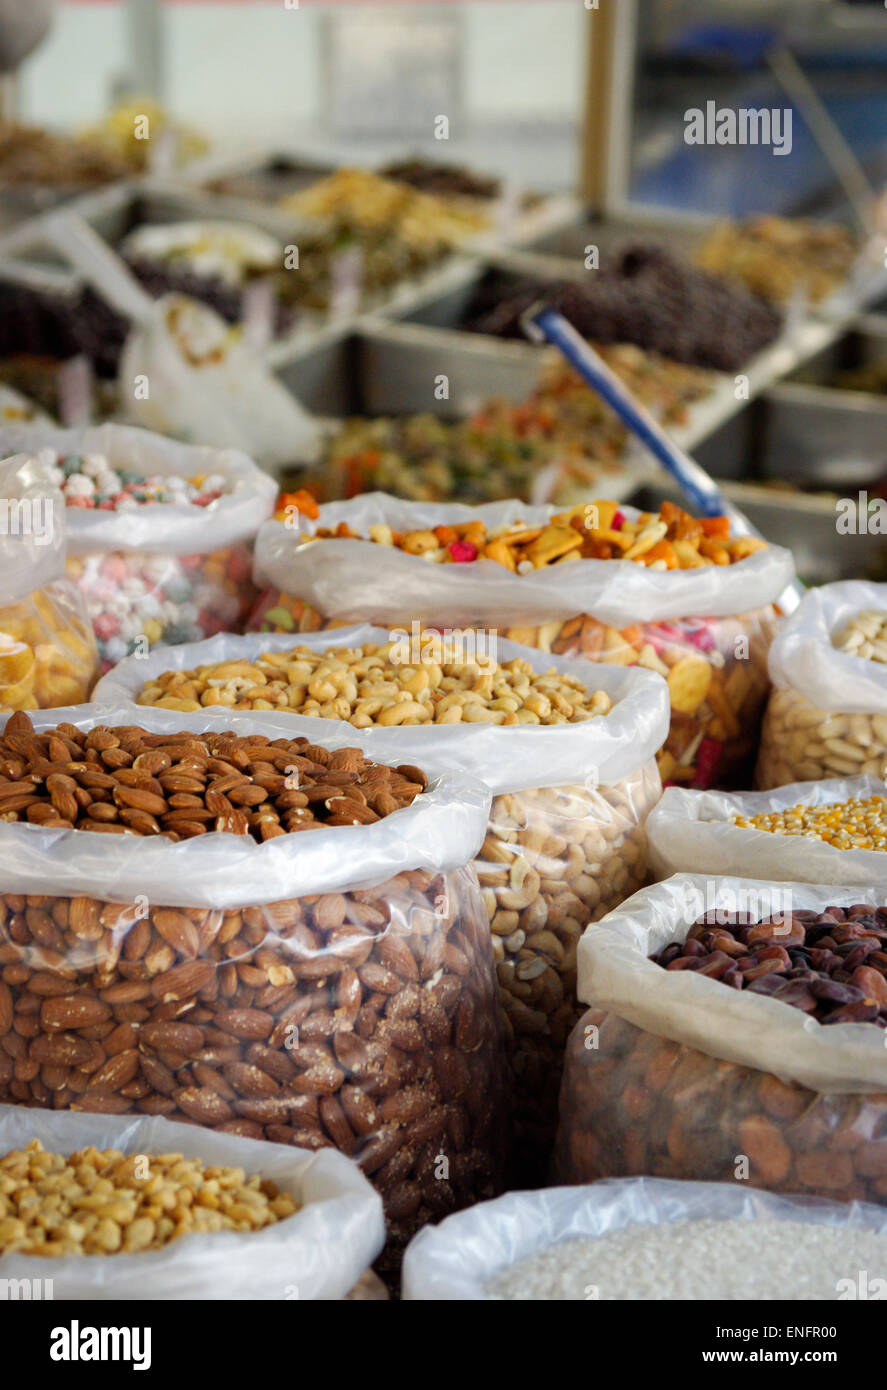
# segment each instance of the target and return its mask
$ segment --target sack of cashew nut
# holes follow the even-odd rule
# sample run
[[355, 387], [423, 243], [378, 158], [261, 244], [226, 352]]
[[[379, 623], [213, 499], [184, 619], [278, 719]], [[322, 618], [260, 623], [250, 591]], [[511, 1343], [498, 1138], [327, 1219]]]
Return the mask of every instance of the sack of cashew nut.
[[109, 424], [83, 430], [9, 426], [0, 429], [0, 455], [17, 446], [44, 450], [65, 495], [59, 498], [67, 528], [68, 550], [67, 570], [83, 595], [94, 629], [104, 670], [132, 651], [159, 644], [195, 640], [222, 630], [240, 630], [257, 596], [251, 582], [253, 538], [274, 507], [275, 483], [248, 456], [235, 450], [184, 444], [138, 428]]
[[522, 1163], [549, 1153], [556, 1122], [556, 1099], [564, 1042], [578, 1015], [575, 991], [576, 947], [583, 929], [646, 881], [645, 818], [662, 790], [654, 758], [669, 726], [666, 684], [656, 674], [549, 655], [471, 630], [445, 637], [358, 626], [303, 636], [296, 652], [292, 636], [225, 636], [124, 661], [101, 681], [96, 698], [157, 704], [193, 716], [226, 718], [229, 710], [246, 708], [264, 731], [312, 733], [346, 719], [358, 727], [348, 733], [372, 754], [379, 738], [399, 750], [399, 760], [423, 765], [426, 759], [479, 778], [495, 796], [486, 837], [476, 863], [490, 920], [509, 1050], [517, 1079], [517, 1123]]
[[98, 671], [96, 644], [82, 598], [73, 582], [65, 577], [66, 532], [64, 498], [51, 481], [47, 460], [37, 454], [19, 454], [0, 460], [0, 636], [0, 706], [10, 709], [44, 708], [86, 701]]
[[[637, 1176], [719, 1181], [836, 1198], [887, 1204], [887, 1033], [876, 1021], [887, 1002], [883, 941], [887, 936], [887, 892], [882, 888], [842, 887], [680, 874], [641, 891], [583, 936], [579, 950], [579, 995], [590, 1007], [569, 1039], [561, 1097], [555, 1172], [559, 1181], [581, 1184], [604, 1177]], [[744, 985], [736, 988], [736, 971], [749, 973]]]
[[[297, 744], [292, 733], [272, 742], [248, 716], [233, 714], [202, 741], [208, 720], [167, 711], [95, 704], [36, 716], [32, 733], [17, 722], [0, 737], [0, 908], [0, 1100], [60, 1109], [162, 1115], [235, 1134], [313, 1149], [333, 1146], [354, 1159], [384, 1197], [390, 1261], [421, 1224], [497, 1190], [507, 1136], [507, 1076], [486, 913], [471, 861], [484, 839], [490, 793], [465, 775], [406, 766], [382, 734], [368, 765], [344, 727]], [[63, 769], [29, 790], [27, 769]]]
[[881, 779], [887, 769], [887, 584], [847, 581], [818, 587], [806, 594], [798, 608], [783, 622], [770, 650], [769, 669], [773, 687], [763, 722], [755, 783], [762, 790], [793, 782], [868, 774]]
[[[874, 797], [887, 798], [887, 782], [869, 775], [789, 784], [766, 791], [733, 793], [696, 791], [670, 786], [646, 821], [651, 875], [660, 880], [676, 873], [730, 874], [780, 882], [786, 880], [809, 883], [864, 884], [874, 886], [885, 881], [884, 850], [854, 847], [852, 827], [843, 833], [833, 808], [852, 799], [865, 802]], [[834, 827], [834, 834], [825, 822], [821, 831], [828, 839], [806, 833], [800, 818], [792, 819], [798, 806], [808, 808], [812, 817], [821, 811]], [[788, 828], [780, 822], [757, 826], [747, 824], [755, 817], [785, 816]], [[867, 833], [860, 823], [860, 835]]]
[[[270, 586], [248, 626], [268, 630], [304, 631], [359, 620], [399, 626], [415, 620], [436, 625], [474, 625], [556, 654], [654, 670], [668, 680], [672, 722], [658, 760], [663, 781], [703, 787], [749, 783], [757, 742], [758, 724], [768, 688], [766, 661], [775, 603], [794, 576], [790, 552], [769, 546], [747, 554], [735, 547], [758, 544], [746, 538], [720, 541], [701, 532], [726, 518], [697, 522], [676, 508], [675, 527], [700, 536], [670, 544], [657, 539], [673, 523], [644, 519], [634, 508], [601, 501], [565, 514], [516, 501], [479, 505], [410, 503], [377, 493], [321, 507], [316, 519], [297, 512], [262, 526], [256, 545], [256, 582]], [[640, 536], [624, 553], [608, 541], [592, 541], [596, 554], [611, 550], [627, 559], [576, 558], [586, 544], [585, 523], [593, 537]], [[657, 544], [668, 544], [669, 558], [644, 563]], [[455, 528], [460, 528], [457, 541], [438, 545]]]

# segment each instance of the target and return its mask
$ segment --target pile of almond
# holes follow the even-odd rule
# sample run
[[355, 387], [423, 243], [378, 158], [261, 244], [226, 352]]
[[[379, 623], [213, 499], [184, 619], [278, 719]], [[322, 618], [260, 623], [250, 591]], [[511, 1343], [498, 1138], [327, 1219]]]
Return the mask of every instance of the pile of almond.
[[249, 836], [259, 841], [320, 826], [368, 825], [410, 804], [428, 783], [425, 773], [409, 764], [396, 769], [373, 762], [355, 747], [332, 750], [310, 744], [306, 738], [270, 740], [260, 735], [239, 736], [233, 733], [152, 733], [137, 726], [98, 726], [87, 732], [68, 722], [38, 734], [27, 715], [19, 711], [8, 718], [0, 744], [0, 822], [24, 821], [38, 826], [120, 834], [161, 835], [177, 841], [216, 831]]

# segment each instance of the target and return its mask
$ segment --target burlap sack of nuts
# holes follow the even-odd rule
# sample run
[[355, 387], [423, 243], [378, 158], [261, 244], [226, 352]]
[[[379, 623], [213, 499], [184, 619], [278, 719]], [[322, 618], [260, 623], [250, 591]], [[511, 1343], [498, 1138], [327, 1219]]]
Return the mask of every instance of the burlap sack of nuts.
[[72, 581], [64, 576], [67, 538], [64, 497], [48, 478], [45, 460], [34, 454], [20, 454], [0, 461], [0, 493], [5, 511], [0, 537], [0, 706], [10, 710], [55, 707], [85, 701], [98, 674], [98, 656], [92, 628], [83, 601]]
[[[93, 705], [65, 711], [60, 734], [37, 741], [38, 767], [61, 757], [67, 729], [87, 730], [112, 781], [119, 778], [119, 817], [140, 827], [153, 816], [189, 839], [64, 829], [64, 788], [54, 824], [0, 823], [0, 1099], [54, 1108], [162, 1115], [234, 1134], [317, 1150], [331, 1145], [354, 1158], [384, 1197], [390, 1261], [421, 1224], [496, 1190], [507, 1137], [505, 1064], [486, 914], [471, 861], [483, 838], [490, 796], [477, 781], [428, 766], [434, 780], [402, 810], [393, 796], [381, 819], [343, 794], [355, 817], [340, 815], [329, 798], [331, 826], [309, 827], [296, 837], [278, 824], [261, 844], [246, 834], [198, 833], [219, 826], [221, 767], [190, 737], [176, 744], [173, 731], [206, 729], [208, 720], [157, 710], [138, 711], [139, 728], [153, 730], [148, 758], [135, 768], [126, 748], [134, 722], [132, 708]], [[289, 747], [269, 748], [250, 719], [234, 714], [226, 729], [249, 742], [230, 756], [269, 767], [255, 787], [228, 792], [231, 828], [243, 827], [260, 790], [290, 766], [309, 776]], [[356, 751], [347, 727], [313, 742], [312, 760], [328, 755], [326, 779], [343, 786]], [[31, 755], [34, 736], [21, 735], [7, 761], [12, 776]], [[107, 775], [85, 771], [77, 806]], [[391, 748], [380, 735], [375, 756], [382, 761]], [[34, 720], [37, 730], [55, 726], [45, 713]], [[139, 796], [138, 778], [159, 785]], [[97, 821], [102, 802], [82, 813]]]
[[667, 969], [647, 958], [674, 942], [684, 942], [691, 926], [704, 913], [717, 912], [720, 920], [748, 910], [752, 921], [789, 906], [792, 912], [886, 902], [883, 889], [769, 883], [747, 879], [680, 874], [637, 894], [581, 940], [579, 958], [579, 994], [591, 1007], [575, 1028], [567, 1047], [556, 1158], [557, 1179], [571, 1184], [634, 1175], [749, 1184], [778, 1191], [887, 1204], [887, 1053], [884, 1028], [871, 1024], [823, 1024], [787, 1002], [727, 985], [694, 970]]
[[[177, 1238], [149, 1252], [126, 1249], [126, 1227], [122, 1228], [123, 1248], [107, 1254], [28, 1255], [5, 1250], [0, 1266], [6, 1279], [52, 1279], [56, 1298], [150, 1300], [249, 1299], [343, 1299], [381, 1249], [385, 1234], [379, 1196], [353, 1163], [332, 1150], [314, 1153], [254, 1140], [232, 1132], [208, 1132], [148, 1115], [76, 1114], [0, 1104], [0, 1157], [37, 1139], [48, 1153], [68, 1155], [92, 1147], [147, 1159], [146, 1183], [154, 1177], [153, 1156], [174, 1154], [261, 1175], [294, 1198], [299, 1209], [287, 1219], [245, 1234], [237, 1231], [192, 1232], [185, 1241]], [[50, 1231], [57, 1226], [55, 1205], [48, 1201], [44, 1217]]]
[[[759, 725], [769, 686], [766, 663], [775, 615], [774, 605], [794, 577], [790, 552], [773, 545], [736, 562], [657, 572], [631, 560], [577, 560], [517, 574], [486, 558], [470, 564], [432, 564], [419, 556], [369, 541], [329, 539], [303, 544], [320, 527], [329, 528], [343, 522], [364, 537], [371, 526], [384, 525], [400, 531], [480, 520], [490, 528], [518, 522], [543, 528], [556, 509], [512, 501], [478, 506], [414, 503], [376, 493], [321, 507], [316, 522], [299, 516], [297, 527], [271, 520], [261, 528], [256, 545], [256, 582], [285, 597], [284, 608], [263, 606], [249, 626], [285, 618], [288, 631], [308, 631], [362, 621], [409, 627], [410, 621], [495, 629], [511, 639], [556, 654], [654, 670], [668, 681], [672, 712], [670, 728], [658, 758], [662, 782], [705, 787], [749, 784], [752, 775]], [[631, 507], [619, 507], [628, 516], [638, 515]]]
[[[280, 684], [249, 685], [267, 678], [254, 664], [264, 652], [283, 657], [294, 647], [292, 637], [265, 635], [222, 637], [125, 661], [100, 682], [100, 698], [116, 701], [163, 698], [189, 718], [200, 698], [207, 701], [200, 717], [226, 716], [228, 697], [264, 706], [301, 695], [297, 710], [255, 708], [250, 715], [266, 731], [312, 734], [318, 719], [298, 714], [300, 708], [316, 708], [327, 730], [333, 717], [360, 723], [349, 735], [373, 756], [380, 736], [404, 761], [422, 764], [427, 760], [480, 778], [494, 795], [486, 838], [476, 863], [491, 928], [507, 1042], [518, 1082], [516, 1115], [519, 1145], [542, 1177], [556, 1126], [556, 1098], [565, 1041], [580, 1011], [576, 997], [576, 950], [581, 932], [646, 881], [645, 818], [662, 790], [653, 757], [667, 731], [668, 707], [665, 685], [656, 675], [552, 657], [504, 640], [495, 643], [498, 664], [524, 659], [534, 671], [577, 680], [590, 692], [602, 691], [613, 704], [609, 713], [575, 722], [554, 712], [563, 693], [549, 682], [525, 697], [537, 711], [545, 705], [564, 722], [499, 724], [483, 722], [505, 714], [483, 702], [481, 691], [460, 722], [407, 723], [395, 728], [372, 728], [372, 720], [414, 708], [413, 685], [439, 679], [441, 669], [405, 644], [402, 660], [376, 675], [375, 655], [362, 659], [363, 647], [390, 643], [388, 630], [361, 625], [301, 638], [305, 652], [347, 651], [307, 671], [294, 664], [267, 668], [267, 676], [280, 675]], [[406, 698], [402, 703], [387, 703], [395, 674]], [[475, 685], [483, 686], [482, 669], [465, 661]], [[189, 683], [187, 673], [206, 666], [206, 676]], [[517, 705], [516, 700], [492, 700], [492, 706]], [[162, 676], [163, 672], [182, 673], [182, 682]]]
[[[877, 778], [866, 776], [787, 784], [765, 792], [705, 792], [669, 787], [647, 820], [650, 868], [654, 877], [662, 880], [676, 873], [725, 874], [779, 882], [879, 884], [885, 880], [884, 850], [852, 842], [866, 839], [865, 822], [844, 832], [841, 807], [850, 800], [852, 817], [854, 804], [887, 797], [887, 783]], [[734, 824], [734, 817], [747, 818], [772, 815], [778, 823], [777, 831]], [[821, 813], [833, 825], [832, 840], [824, 840], [806, 826]], [[795, 808], [806, 807], [807, 819], [802, 820]]]
[[773, 686], [762, 728], [755, 785], [764, 790], [791, 782], [866, 774], [884, 778], [887, 765], [887, 651], [858, 645], [856, 651], [871, 651], [867, 656], [840, 649], [857, 616], [881, 612], [887, 620], [887, 584], [848, 581], [813, 588], [780, 628], [769, 654], [769, 671]]

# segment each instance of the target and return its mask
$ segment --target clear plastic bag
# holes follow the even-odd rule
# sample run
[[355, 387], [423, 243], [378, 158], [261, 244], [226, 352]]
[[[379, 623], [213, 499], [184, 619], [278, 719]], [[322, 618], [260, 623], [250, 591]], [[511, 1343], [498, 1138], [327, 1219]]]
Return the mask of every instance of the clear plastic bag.
[[850, 581], [818, 587], [806, 595], [796, 611], [784, 622], [770, 650], [769, 669], [773, 685], [762, 727], [755, 785], [764, 790], [792, 782], [867, 774], [883, 778], [887, 769], [887, 666], [837, 650], [832, 641], [858, 612], [868, 610], [887, 611], [887, 585]]
[[657, 879], [677, 873], [732, 874], [776, 881], [876, 885], [884, 879], [884, 854], [879, 850], [844, 849], [800, 835], [778, 834], [761, 829], [744, 828], [731, 823], [734, 816], [752, 817], [762, 813], [787, 811], [797, 805], [820, 807], [857, 798], [887, 795], [887, 783], [876, 778], [867, 776], [785, 784], [767, 792], [733, 793], [692, 791], [670, 786], [647, 819], [650, 868]]
[[[437, 724], [349, 730], [349, 736], [371, 754], [381, 734], [401, 761], [425, 765], [427, 759], [477, 776], [495, 795], [484, 847], [475, 861], [490, 922], [508, 1045], [517, 1075], [516, 1135], [524, 1154], [542, 1177], [556, 1126], [556, 1096], [564, 1043], [576, 1017], [576, 946], [583, 929], [647, 881], [644, 823], [662, 788], [653, 757], [668, 727], [667, 695], [663, 682], [648, 672], [589, 666], [583, 661], [547, 656], [504, 640], [496, 644], [496, 658], [503, 663], [521, 657], [541, 672], [554, 668], [590, 687], [604, 689], [615, 703], [609, 715], [571, 724], [499, 726], [482, 723]], [[124, 662], [102, 680], [97, 697], [115, 701], [136, 701], [144, 687], [166, 669], [192, 670], [201, 664], [255, 659], [263, 652], [288, 651], [293, 638], [253, 636], [224, 637]], [[300, 645], [316, 651], [390, 641], [389, 631], [366, 624], [302, 638]], [[292, 731], [312, 737], [318, 728], [341, 729], [341, 723], [280, 711], [249, 712], [256, 727], [277, 733]], [[215, 717], [215, 706], [206, 707], [206, 717]]]
[[14, 426], [0, 427], [0, 454], [16, 447], [40, 450], [50, 464], [67, 455], [103, 456], [110, 467], [147, 476], [190, 478], [215, 475], [224, 491], [207, 507], [185, 502], [150, 503], [119, 510], [73, 506], [56, 494], [67, 537], [67, 571], [82, 592], [93, 624], [104, 670], [134, 650], [142, 651], [156, 644], [189, 641], [242, 627], [258, 594], [251, 581], [253, 538], [273, 508], [276, 485], [248, 456], [235, 450], [182, 444], [137, 428], [107, 425], [81, 430]]
[[882, 1029], [864, 1024], [822, 1025], [798, 1009], [772, 998], [736, 990], [691, 971], [666, 972], [648, 957], [672, 941], [684, 941], [689, 926], [706, 910], [751, 910], [765, 917], [790, 894], [791, 910], [884, 901], [880, 889], [791, 884], [680, 874], [636, 895], [584, 937], [579, 948], [579, 994], [592, 1007], [577, 1024], [567, 1045], [555, 1160], [557, 1180], [581, 1184], [602, 1177], [640, 1176], [738, 1182], [775, 1190], [887, 1203], [887, 1060]]
[[14, 710], [55, 707], [85, 702], [99, 672], [96, 642], [82, 596], [71, 581], [63, 577], [52, 581], [25, 597], [0, 607], [0, 707]]
[[583, 930], [641, 887], [647, 877], [645, 820], [662, 787], [652, 759], [615, 786], [595, 788], [577, 785], [517, 791], [495, 797], [484, 847], [475, 861], [490, 922], [508, 1045], [516, 1082], [516, 1140], [521, 1149], [517, 1160], [542, 1178], [557, 1123], [557, 1094], [567, 1036], [584, 1009], [576, 997], [576, 952]]
[[[403, 1264], [403, 1296], [405, 1300], [480, 1300], [490, 1297], [488, 1286], [497, 1275], [553, 1245], [589, 1237], [599, 1237], [630, 1226], [656, 1226], [705, 1220], [730, 1221], [777, 1221], [885, 1232], [885, 1217], [870, 1208], [796, 1196], [792, 1198], [754, 1190], [739, 1184], [689, 1182], [640, 1177], [597, 1182], [589, 1186], [554, 1187], [532, 1192], [512, 1192], [495, 1200], [479, 1204], [421, 1232], [410, 1245]], [[658, 1279], [655, 1297], [663, 1298], [669, 1283]]]
[[646, 666], [667, 678], [672, 702], [672, 725], [658, 760], [663, 781], [699, 786], [738, 785], [750, 781], [760, 719], [769, 686], [766, 664], [777, 600], [794, 576], [790, 553], [772, 546], [733, 564], [658, 573], [632, 561], [583, 560], [518, 575], [487, 559], [468, 564], [430, 564], [397, 548], [351, 539], [325, 539], [309, 546], [303, 542], [319, 528], [346, 523], [361, 536], [379, 522], [400, 530], [480, 520], [492, 527], [521, 520], [532, 526], [546, 524], [555, 509], [512, 502], [480, 505], [409, 503], [377, 493], [322, 507], [317, 521], [300, 520], [303, 531], [273, 520], [261, 527], [256, 546], [256, 581], [267, 586], [248, 624], [249, 630], [305, 632], [361, 621], [408, 626], [411, 621], [476, 626], [553, 654], [583, 657], [612, 664]]
[[302, 1207], [292, 1217], [256, 1233], [218, 1232], [187, 1235], [157, 1251], [135, 1254], [48, 1257], [11, 1254], [0, 1256], [0, 1276], [4, 1279], [52, 1280], [53, 1298], [101, 1300], [287, 1299], [295, 1288], [301, 1301], [345, 1298], [359, 1273], [383, 1246], [384, 1224], [378, 1197], [354, 1165], [332, 1150], [314, 1154], [261, 1143], [229, 1132], [205, 1133], [158, 1117], [74, 1114], [0, 1105], [0, 1155], [38, 1138], [47, 1151], [68, 1154], [89, 1146], [118, 1149], [126, 1154], [182, 1153], [210, 1164], [223, 1164], [262, 1174], [298, 1199]]
[[0, 542], [0, 705], [8, 709], [26, 709], [65, 705], [86, 700], [98, 672], [96, 644], [81, 596], [64, 574], [67, 537], [63, 496], [51, 481], [46, 457], [32, 453], [2, 457], [0, 464], [0, 493], [5, 513]]

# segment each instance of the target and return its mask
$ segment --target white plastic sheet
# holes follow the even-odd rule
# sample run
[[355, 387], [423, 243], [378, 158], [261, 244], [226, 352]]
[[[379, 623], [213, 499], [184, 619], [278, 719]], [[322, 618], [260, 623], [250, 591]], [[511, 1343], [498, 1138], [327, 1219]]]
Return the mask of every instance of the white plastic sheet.
[[0, 605], [5, 606], [23, 598], [64, 574], [66, 547], [65, 502], [60, 490], [50, 481], [48, 470], [50, 460], [25, 444], [26, 453], [0, 447], [0, 502]]
[[[255, 728], [275, 736], [314, 737], [345, 730], [348, 740], [385, 761], [378, 749], [383, 745], [396, 751], [397, 760], [425, 767], [428, 760], [479, 779], [494, 793], [578, 783], [594, 773], [599, 785], [610, 786], [633, 774], [660, 749], [669, 729], [668, 688], [660, 675], [637, 667], [626, 668], [555, 656], [502, 639], [496, 643], [496, 658], [503, 663], [520, 657], [541, 673], [553, 668], [576, 677], [591, 689], [604, 689], [616, 703], [612, 713], [575, 724], [501, 727], [487, 724], [430, 725], [358, 730], [342, 722], [271, 711], [248, 711]], [[389, 630], [365, 624], [305, 635], [220, 635], [200, 643], [157, 649], [145, 658], [129, 657], [109, 672], [94, 690], [94, 700], [113, 703], [134, 702], [146, 682], [167, 670], [189, 670], [199, 665], [237, 659], [253, 660], [263, 652], [280, 652], [303, 646], [316, 651], [390, 641]], [[211, 706], [196, 717], [204, 728], [228, 723], [232, 712]], [[192, 720], [195, 715], [166, 712], [176, 719]]]
[[769, 997], [729, 987], [691, 971], [667, 971], [648, 958], [671, 943], [684, 940], [691, 925], [708, 910], [759, 911], [762, 918], [781, 908], [822, 910], [829, 905], [885, 904], [887, 887], [843, 887], [770, 882], [748, 878], [679, 874], [638, 892], [584, 933], [578, 948], [578, 996], [586, 1004], [606, 1010], [650, 1033], [697, 1049], [707, 1055], [791, 1080], [815, 1091], [837, 1093], [887, 1091], [887, 1051], [884, 1030], [865, 1024], [848, 1023], [825, 1026], [796, 1008]]
[[785, 811], [799, 804], [818, 807], [855, 798], [887, 795], [887, 783], [871, 776], [791, 783], [766, 792], [736, 794], [668, 787], [647, 820], [650, 867], [658, 879], [680, 872], [737, 875], [784, 882], [887, 885], [887, 853], [880, 851], [838, 848], [812, 839], [738, 827], [730, 823], [735, 815], [751, 817], [760, 813]]
[[333, 1148], [314, 1152], [170, 1122], [163, 1118], [65, 1113], [0, 1104], [0, 1153], [23, 1147], [36, 1137], [48, 1151], [68, 1154], [88, 1146], [119, 1149], [125, 1154], [181, 1153], [214, 1164], [236, 1166], [270, 1179], [303, 1203], [298, 1213], [261, 1231], [197, 1233], [180, 1238], [160, 1250], [130, 1254], [48, 1257], [8, 1254], [0, 1257], [0, 1280], [52, 1280], [52, 1299], [124, 1300], [267, 1299], [308, 1301], [342, 1299], [383, 1248], [384, 1228], [381, 1199], [356, 1165]]
[[872, 609], [887, 612], [887, 585], [860, 581], [846, 581], [818, 587], [807, 593], [796, 611], [784, 623], [769, 650], [769, 673], [776, 689], [794, 689], [822, 711], [873, 714], [887, 714], [887, 666], [838, 651], [832, 643], [858, 612]]
[[[328, 539], [313, 545], [298, 544], [319, 527], [334, 527], [343, 520], [362, 536], [372, 524], [385, 523], [400, 531], [482, 520], [490, 529], [522, 520], [531, 526], [545, 525], [559, 509], [551, 506], [532, 506], [513, 500], [476, 506], [406, 502], [381, 493], [368, 493], [352, 500], [324, 505], [316, 522], [300, 518], [301, 531], [283, 522], [265, 522], [256, 540], [255, 581], [297, 596], [328, 618], [395, 623], [405, 618], [433, 622], [515, 625], [560, 620], [584, 612], [618, 629], [637, 623], [696, 615], [717, 616], [746, 612], [775, 602], [795, 576], [790, 551], [773, 545], [732, 565], [658, 572], [631, 561], [580, 560], [519, 575], [490, 560], [440, 565], [370, 541]], [[632, 507], [621, 508], [630, 517], [638, 514]]]
[[147, 430], [112, 424], [80, 429], [38, 428], [32, 425], [8, 425], [0, 429], [0, 457], [14, 451], [51, 449], [54, 453], [105, 454], [112, 468], [127, 468], [143, 474], [178, 475], [186, 478], [200, 474], [215, 474], [224, 478], [228, 490], [208, 509], [188, 503], [150, 503], [122, 511], [66, 507], [58, 489], [58, 506], [67, 525], [68, 553], [78, 555], [116, 550], [187, 555], [214, 551], [251, 539], [273, 510], [277, 489], [274, 480], [241, 451], [183, 444]]
[[[0, 880], [4, 892], [95, 897], [112, 902], [127, 902], [142, 894], [153, 904], [228, 909], [328, 892], [341, 892], [376, 885], [405, 869], [444, 871], [469, 864], [483, 841], [490, 805], [490, 793], [476, 780], [429, 765], [424, 765], [431, 778], [428, 789], [413, 804], [369, 826], [324, 827], [299, 836], [296, 844], [283, 835], [260, 844], [250, 837], [213, 832], [179, 843], [161, 837], [111, 836], [80, 830], [53, 829], [19, 823], [0, 824]], [[163, 710], [140, 709], [136, 720], [132, 706], [86, 705], [34, 712], [31, 719], [37, 731], [67, 722], [85, 730], [101, 725], [139, 724], [152, 731], [206, 730], [208, 720]], [[357, 746], [350, 725], [312, 735], [312, 741], [328, 747]], [[400, 747], [382, 736], [372, 750], [377, 761], [403, 763]], [[265, 732], [248, 713], [228, 715], [226, 727], [240, 733]]]
[[407, 1300], [496, 1300], [488, 1291], [489, 1282], [512, 1266], [557, 1243], [599, 1236], [630, 1226], [655, 1226], [699, 1220], [786, 1221], [887, 1233], [887, 1213], [871, 1204], [833, 1202], [814, 1197], [785, 1197], [736, 1184], [638, 1178], [602, 1180], [586, 1186], [556, 1187], [527, 1192], [517, 1192], [477, 1205], [419, 1233], [408, 1248], [403, 1265], [403, 1298]]

